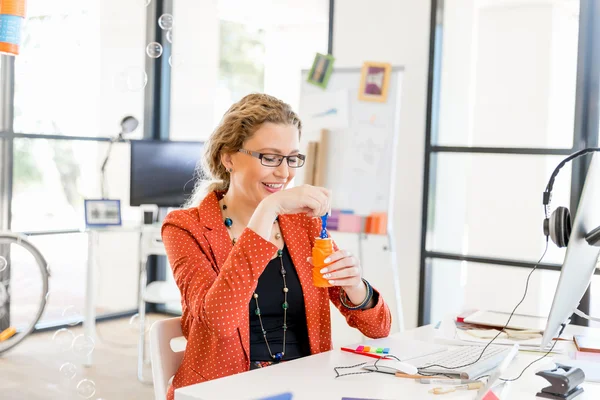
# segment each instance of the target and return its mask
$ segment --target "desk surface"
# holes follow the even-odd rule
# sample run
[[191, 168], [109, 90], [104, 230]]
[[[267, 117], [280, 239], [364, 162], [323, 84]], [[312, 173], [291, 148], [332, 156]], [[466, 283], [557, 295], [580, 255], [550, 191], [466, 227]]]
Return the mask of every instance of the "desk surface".
[[[377, 373], [345, 376], [336, 379], [333, 367], [354, 365], [365, 361], [372, 362], [370, 358], [336, 350], [331, 351], [270, 367], [255, 370], [178, 389], [175, 394], [175, 400], [255, 399], [288, 391], [293, 393], [293, 400], [341, 399], [343, 397], [359, 397], [373, 399], [411, 399], [434, 398], [441, 400], [466, 399], [473, 399], [477, 391], [464, 391], [443, 395], [432, 395], [427, 392], [434, 386], [417, 383], [410, 379], [397, 378], [392, 375]], [[551, 367], [551, 360], [549, 356], [528, 368], [520, 380], [508, 383], [502, 395], [512, 399], [534, 399], [537, 392], [548, 384], [544, 379], [533, 374], [538, 370]], [[508, 378], [516, 377], [525, 366], [543, 354], [540, 353], [520, 352], [503, 377]], [[434, 340], [435, 331], [431, 325], [392, 335], [394, 338], [415, 339], [426, 341]], [[600, 383], [584, 382], [584, 393], [577, 400], [600, 399]], [[566, 332], [573, 334], [580, 334], [590, 329], [570, 325]], [[567, 356], [559, 354], [558, 358]], [[351, 371], [360, 371], [355, 368]]]

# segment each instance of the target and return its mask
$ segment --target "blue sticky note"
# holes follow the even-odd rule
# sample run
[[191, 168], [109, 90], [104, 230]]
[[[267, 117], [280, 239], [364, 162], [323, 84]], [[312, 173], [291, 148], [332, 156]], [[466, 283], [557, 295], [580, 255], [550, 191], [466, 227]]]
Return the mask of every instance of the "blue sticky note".
[[290, 392], [287, 392], [283, 393], [271, 396], [265, 397], [256, 400], [292, 400], [293, 396], [294, 395]]

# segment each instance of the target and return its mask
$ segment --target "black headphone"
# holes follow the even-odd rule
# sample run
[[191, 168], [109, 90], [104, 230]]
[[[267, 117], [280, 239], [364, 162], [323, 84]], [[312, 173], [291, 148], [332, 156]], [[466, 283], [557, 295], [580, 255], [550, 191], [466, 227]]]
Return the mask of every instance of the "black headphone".
[[570, 210], [566, 207], [558, 207], [548, 218], [548, 213], [554, 181], [560, 169], [567, 163], [578, 157], [594, 152], [600, 152], [600, 148], [586, 148], [570, 155], [559, 164], [553, 172], [543, 194], [543, 201], [545, 217], [543, 224], [543, 230], [547, 241], [549, 237], [559, 248], [566, 247], [568, 244], [572, 227]]

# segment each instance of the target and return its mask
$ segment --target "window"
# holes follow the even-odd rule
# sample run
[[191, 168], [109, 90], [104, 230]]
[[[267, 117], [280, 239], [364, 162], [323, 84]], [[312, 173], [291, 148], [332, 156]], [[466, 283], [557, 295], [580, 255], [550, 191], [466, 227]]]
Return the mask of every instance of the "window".
[[[143, 87], [132, 88], [126, 84], [132, 80], [139, 81], [144, 67], [145, 16], [147, 10], [141, 1], [127, 4], [113, 0], [57, 0], [50, 3], [45, 0], [29, 0], [27, 6], [27, 17], [22, 34], [21, 53], [15, 60], [14, 132], [79, 136], [113, 136], [118, 133], [120, 119], [126, 114], [131, 114], [141, 119], [143, 108]], [[119, 12], [113, 12], [112, 8], [117, 6]]]
[[265, 31], [259, 28], [254, 28], [239, 22], [220, 20], [220, 40], [219, 73], [216, 96], [217, 102], [215, 109], [215, 121], [219, 121], [231, 104], [250, 93], [264, 91], [265, 69]]
[[[432, 119], [426, 148], [429, 174], [424, 178], [427, 190], [425, 235], [422, 243], [420, 324], [436, 321], [449, 313], [456, 313], [470, 306], [498, 311], [511, 311], [522, 295], [526, 276], [541, 256], [544, 248], [542, 193], [553, 170], [565, 156], [581, 146], [582, 140], [574, 135], [579, 23], [579, 2], [511, 4], [499, 2], [467, 2], [448, 0], [443, 2], [431, 2], [438, 7], [431, 11], [439, 16], [431, 30], [436, 33], [430, 103]], [[542, 315], [548, 312], [558, 277], [557, 271], [536, 271], [526, 302], [518, 312]], [[562, 170], [553, 190], [552, 210], [561, 205], [570, 207], [571, 188], [577, 188], [578, 182], [571, 182], [570, 164]], [[543, 267], [558, 269], [566, 252], [550, 243]]]

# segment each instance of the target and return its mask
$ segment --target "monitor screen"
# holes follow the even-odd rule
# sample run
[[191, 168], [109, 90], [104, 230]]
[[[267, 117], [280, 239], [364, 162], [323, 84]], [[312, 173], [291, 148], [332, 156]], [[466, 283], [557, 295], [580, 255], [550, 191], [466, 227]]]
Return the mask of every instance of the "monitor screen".
[[130, 206], [139, 206], [146, 203], [163, 207], [181, 207], [192, 192], [195, 184], [195, 172], [196, 166], [202, 155], [203, 142], [195, 142], [165, 141], [151, 140], [131, 140], [131, 149], [130, 192]]

